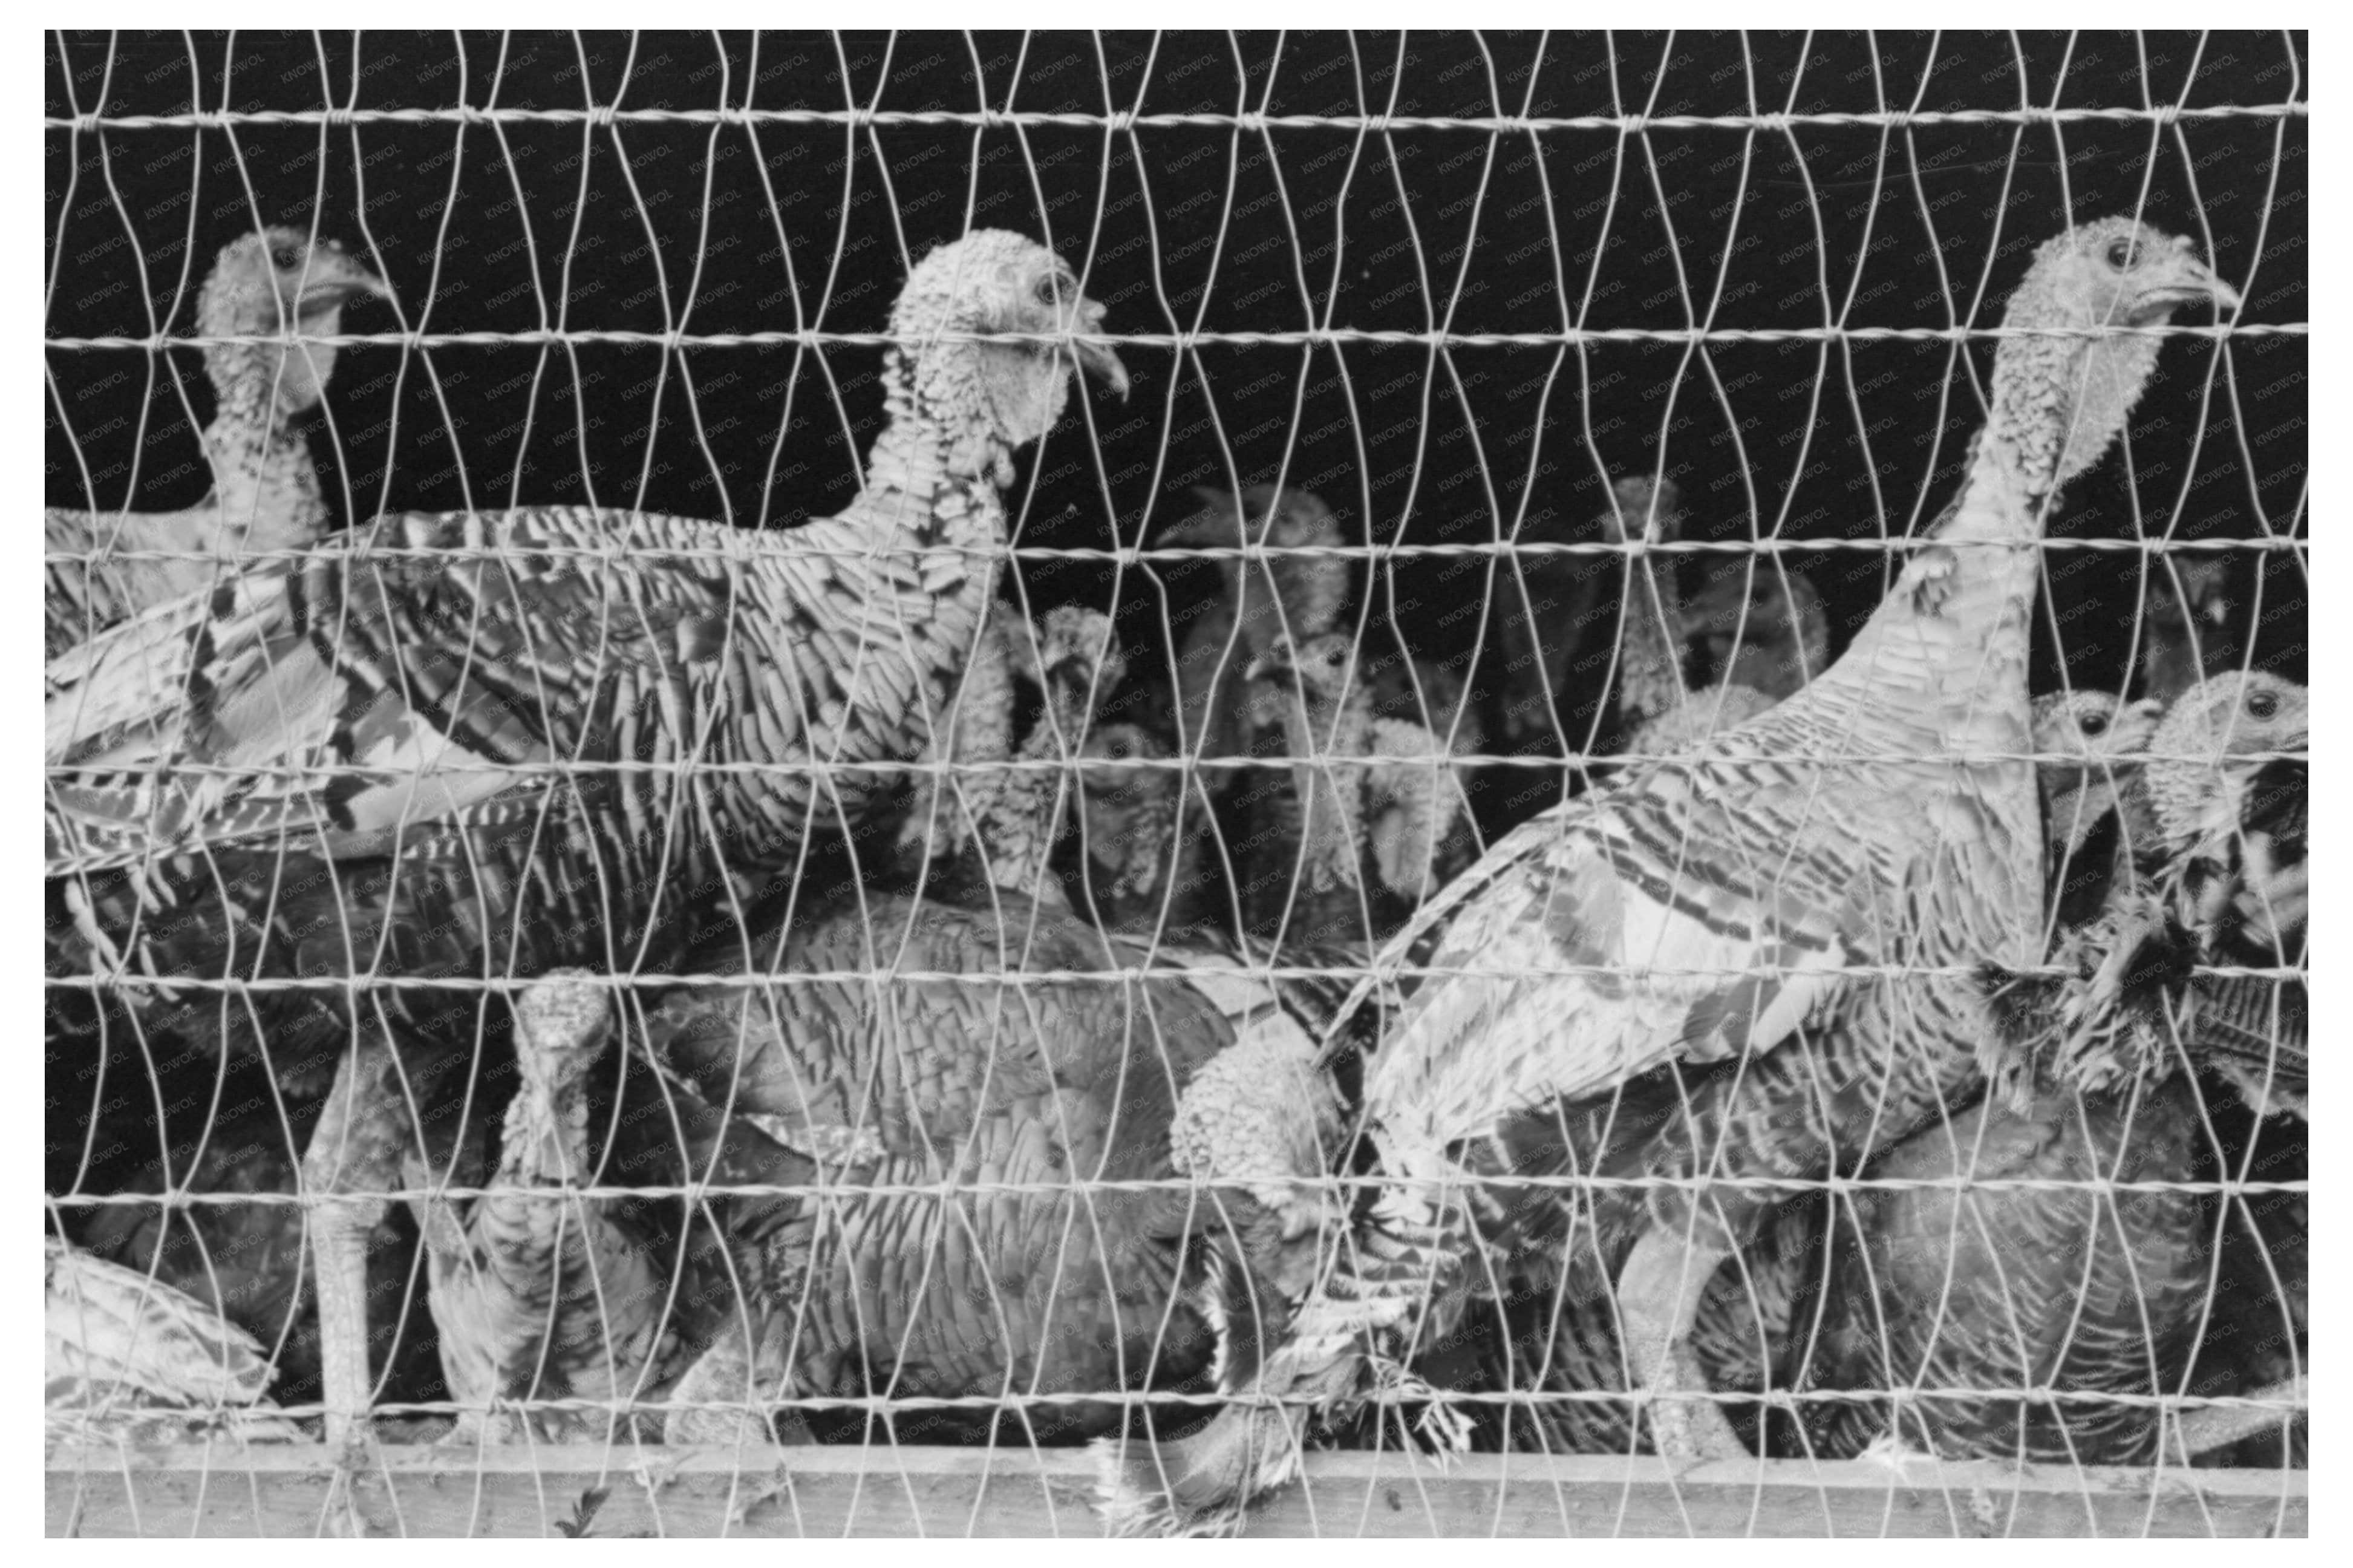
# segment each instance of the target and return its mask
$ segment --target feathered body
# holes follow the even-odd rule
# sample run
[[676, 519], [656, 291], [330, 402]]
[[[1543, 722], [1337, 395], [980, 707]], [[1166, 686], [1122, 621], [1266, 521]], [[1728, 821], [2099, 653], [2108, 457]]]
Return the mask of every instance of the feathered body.
[[[1603, 588], [1614, 564], [1606, 554], [1541, 549], [1525, 552], [1515, 546], [1494, 568], [1489, 635], [1484, 639], [1475, 683], [1484, 701], [1486, 734], [1504, 747], [1558, 752], [1567, 747], [1560, 715], [1573, 711], [1578, 694], [1573, 685], [1579, 664], [1577, 652], [1597, 627], [1608, 625], [1600, 609]], [[1592, 532], [1549, 512], [1521, 519], [1508, 537], [1512, 546], [1573, 546], [1591, 543]]]
[[1765, 562], [1754, 556], [1718, 567], [1684, 610], [1683, 633], [1701, 652], [1707, 675], [1701, 688], [1741, 688], [1757, 694], [1767, 705], [1791, 694], [1830, 665], [1829, 624], [1821, 595], [1808, 577], [1778, 556]]
[[[515, 1001], [517, 1059], [523, 1086], [507, 1109], [500, 1162], [481, 1196], [460, 1202], [439, 1195], [434, 1173], [412, 1160], [407, 1182], [428, 1265], [429, 1298], [449, 1400], [461, 1407], [453, 1440], [608, 1442], [635, 1425], [610, 1404], [658, 1398], [682, 1368], [685, 1351], [707, 1341], [717, 1326], [699, 1290], [672, 1291], [669, 1273], [677, 1258], [658, 1254], [619, 1200], [583, 1198], [577, 1189], [596, 1183], [588, 1126], [589, 1077], [611, 1035], [611, 1001], [606, 987], [579, 972], [555, 971], [533, 982]], [[582, 1408], [546, 1402], [588, 1401]]]
[[[1837, 1222], [1839, 1258], [1806, 1385], [1826, 1392], [1899, 1391], [1893, 1400], [1831, 1401], [1817, 1406], [1819, 1452], [1851, 1458], [1884, 1436], [1946, 1458], [1995, 1457], [2023, 1463], [2146, 1465], [2157, 1457], [2162, 1420], [2150, 1398], [2181, 1393], [2209, 1290], [2215, 1229], [2211, 1197], [2167, 1183], [2189, 1183], [2205, 1135], [2193, 1084], [2178, 1077], [2105, 1096], [2045, 1085], [2020, 1109], [1997, 1096], [1908, 1140], [1877, 1166]], [[1956, 1177], [1995, 1185], [1883, 1187], [1876, 1182], [1947, 1183]], [[2148, 1191], [2110, 1191], [2107, 1184], [2157, 1183]]]
[[[1007, 895], [989, 911], [883, 897], [754, 938], [763, 981], [676, 991], [647, 1015], [647, 1043], [680, 1129], [690, 1180], [828, 1187], [824, 1199], [733, 1197], [720, 1207], [765, 1358], [761, 1387], [803, 1397], [943, 1397], [1112, 1393], [1175, 1382], [1206, 1366], [1211, 1346], [1198, 1319], [1176, 1298], [1184, 1235], [1214, 1224], [1214, 1203], [1182, 1192], [1089, 1190], [1085, 1183], [1179, 1179], [1168, 1131], [1180, 1097], [1198, 1070], [1236, 1039], [1229, 1022], [1198, 989], [1173, 976], [1125, 974], [1091, 927]], [[1099, 1429], [1118, 1420], [1116, 1405], [1034, 1404], [1014, 1417], [1034, 1435]], [[924, 1415], [952, 1428], [987, 1429], [1001, 1413], [988, 1404]], [[1029, 979], [1029, 971], [1082, 971], [1103, 979]]]
[[[429, 981], [530, 976], [565, 964], [625, 974], [665, 966], [723, 910], [791, 868], [811, 821], [852, 823], [927, 738], [992, 594], [1013, 450], [1050, 429], [1065, 408], [1071, 367], [1055, 347], [956, 341], [970, 332], [1092, 332], [1103, 315], [1051, 253], [1018, 236], [984, 230], [927, 257], [901, 295], [884, 372], [886, 421], [851, 508], [775, 539], [676, 518], [569, 508], [384, 518], [364, 545], [242, 575], [205, 599], [164, 606], [52, 663], [47, 723], [48, 974], [130, 1005], [141, 1024], [282, 1054], [364, 1033], [466, 1043], [480, 996], [438, 994]], [[408, 983], [355, 991], [339, 982], [259, 992], [248, 1007], [153, 982], [178, 978], [396, 978]], [[369, 1163], [396, 1156], [397, 1098], [353, 1103]], [[1106, 349], [1082, 344], [1077, 359], [1124, 389], [1124, 372]]]
[[1328, 633], [1297, 643], [1279, 635], [1249, 674], [1279, 694], [1293, 788], [1291, 818], [1298, 823], [1295, 834], [1264, 832], [1251, 867], [1251, 885], [1262, 891], [1271, 923], [1312, 941], [1365, 940], [1369, 931], [1388, 928], [1391, 906], [1417, 906], [1442, 880], [1458, 826], [1471, 815], [1467, 793], [1445, 741], [1420, 724], [1377, 715], [1370, 691], [1355, 678], [1355, 643], [1345, 633]]
[[[246, 552], [293, 549], [311, 545], [325, 532], [330, 516], [301, 424], [321, 401], [338, 352], [327, 344], [216, 343], [202, 351], [217, 407], [202, 437], [214, 483], [206, 500], [180, 512], [144, 513], [51, 508], [46, 512], [46, 647], [49, 659], [151, 607], [175, 600], [244, 570]], [[198, 294], [195, 325], [204, 337], [333, 336], [340, 329], [340, 310], [356, 297], [386, 294], [383, 281], [331, 240], [313, 242], [295, 230], [273, 227], [224, 246]]]
[[301, 1433], [266, 1396], [273, 1371], [257, 1340], [185, 1293], [150, 1276], [90, 1256], [50, 1236], [45, 1238], [45, 1434], [48, 1442], [155, 1443], [193, 1440], [216, 1430], [243, 1440], [298, 1441]]
[[1083, 882], [1096, 916], [1107, 930], [1181, 929], [1192, 923], [1202, 898], [1201, 833], [1181, 821], [1180, 802], [1188, 779], [1172, 762], [1171, 749], [1150, 730], [1131, 722], [1103, 726], [1089, 736], [1080, 775], [1082, 837], [1086, 867]]
[[[1764, 716], [1708, 740], [1692, 760], [1648, 766], [1517, 829], [1400, 932], [1390, 957], [1427, 977], [1390, 1026], [1367, 1074], [1364, 1115], [1387, 1184], [1345, 1268], [1304, 1306], [1264, 1370], [1265, 1389], [1312, 1402], [1340, 1397], [1417, 1330], [1443, 1328], [1467, 1289], [1486, 1287], [1477, 1233], [1496, 1226], [1500, 1202], [1459, 1183], [1525, 1169], [1521, 1143], [1553, 1171], [1583, 1167], [1577, 1149], [1561, 1149], [1559, 1110], [1664, 1066], [1685, 1073], [1684, 1091], [1649, 1139], [1634, 1173], [1659, 1178], [1616, 1279], [1630, 1362], [1654, 1394], [1693, 1381], [1687, 1335], [1715, 1266], [1750, 1241], [1778, 1197], [1769, 1187], [1681, 1184], [1702, 1175], [1814, 1179], [1852, 1171], [1981, 1087], [1993, 1028], [1971, 968], [1992, 954], [2020, 965], [2041, 956], [2043, 830], [2028, 747], [2027, 655], [2042, 528], [2059, 489], [2111, 445], [2156, 362], [2154, 337], [2024, 334], [2005, 340], [1996, 358], [1989, 425], [1977, 439], [1961, 493], [1905, 565], [1891, 596], [1830, 671]], [[2075, 330], [2163, 322], [2184, 302], [2234, 299], [2184, 244], [2109, 219], [2045, 244], [2006, 313], [2010, 328]], [[1106, 1487], [1116, 1522], [1158, 1530], [1229, 1520], [1240, 1499], [1292, 1473], [1293, 1409], [1227, 1411], [1172, 1456], [1126, 1459]], [[1656, 1411], [1675, 1446], [1715, 1444], [1703, 1412], [1670, 1403]]]
[[[1309, 492], [1261, 484], [1230, 495], [1203, 487], [1193, 492], [1204, 509], [1162, 532], [1160, 544], [1230, 549], [1258, 547], [1303, 553], [1218, 559], [1224, 592], [1191, 622], [1176, 658], [1181, 746], [1193, 758], [1248, 756], [1255, 731], [1281, 723], [1281, 706], [1248, 680], [1245, 672], [1281, 635], [1303, 640], [1335, 629], [1349, 598], [1350, 563], [1345, 556], [1310, 553], [1338, 549], [1344, 543], [1338, 523], [1325, 503]], [[1229, 769], [1212, 769], [1206, 775], [1212, 791], [1225, 788]]]

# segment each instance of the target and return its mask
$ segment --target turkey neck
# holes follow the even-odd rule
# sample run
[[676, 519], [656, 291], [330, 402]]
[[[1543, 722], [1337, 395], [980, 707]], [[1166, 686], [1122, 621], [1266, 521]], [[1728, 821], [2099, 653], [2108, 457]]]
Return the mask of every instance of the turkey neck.
[[[1007, 773], [987, 788], [976, 815], [979, 832], [989, 859], [989, 880], [998, 888], [1028, 896], [1056, 910], [1068, 906], [1059, 881], [1050, 876], [1050, 863], [1070, 788], [1068, 768], [1027, 768]], [[1050, 712], [1042, 713], [1015, 756], [1022, 763], [1046, 763], [1077, 752], [1090, 712], [1084, 686], [1074, 694], [1062, 688], [1062, 682], [1050, 673], [1046, 675]]]
[[512, 1189], [584, 1181], [589, 1166], [586, 1097], [579, 1092], [579, 1070], [558, 1078], [566, 1069], [551, 1064], [524, 1067], [525, 1089], [510, 1103], [501, 1139], [503, 1151], [499, 1172], [483, 1202], [496, 1210], [511, 1210], [520, 1214], [548, 1214], [547, 1205]]
[[1287, 693], [1283, 722], [1301, 824], [1301, 863], [1305, 890], [1317, 893], [1358, 885], [1356, 813], [1349, 798], [1361, 764], [1335, 764], [1321, 758], [1360, 758], [1367, 755], [1370, 738], [1369, 699], [1360, 693], [1337, 705], [1320, 695], [1302, 696]]
[[[206, 364], [217, 396], [217, 412], [204, 434], [214, 477], [213, 504], [218, 508], [222, 549], [285, 549], [310, 544], [319, 534], [324, 518], [324, 500], [308, 449], [295, 424], [309, 407], [296, 394], [315, 374], [290, 366], [280, 375], [280, 352], [263, 345], [239, 344], [214, 348]], [[171, 571], [211, 580], [214, 562], [166, 563]], [[318, 329], [332, 333], [337, 323], [328, 320]], [[323, 381], [326, 365], [317, 366], [315, 378]]]
[[1627, 652], [1620, 679], [1620, 710], [1633, 722], [1651, 720], [1678, 711], [1685, 699], [1677, 634], [1672, 630], [1681, 624], [1681, 603], [1675, 560], [1646, 552], [1628, 555], [1625, 589]]
[[934, 590], [938, 620], [925, 634], [953, 643], [960, 664], [970, 649], [982, 611], [994, 597], [996, 578], [1008, 542], [1000, 487], [1012, 482], [1011, 450], [969, 397], [946, 398], [917, 383], [904, 355], [894, 347], [885, 358], [886, 424], [871, 450], [861, 493], [841, 518], [872, 538], [879, 550], [895, 542], [923, 552], [919, 570], [928, 587], [946, 577], [955, 587]]

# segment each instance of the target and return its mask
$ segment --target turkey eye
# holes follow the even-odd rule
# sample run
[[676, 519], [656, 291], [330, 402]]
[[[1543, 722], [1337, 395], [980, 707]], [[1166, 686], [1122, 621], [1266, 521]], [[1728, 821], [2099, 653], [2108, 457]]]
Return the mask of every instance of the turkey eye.
[[2133, 246], [2129, 240], [2120, 238], [2111, 242], [2105, 253], [2108, 264], [2120, 270], [2128, 267], [2133, 260]]
[[2276, 714], [2278, 704], [2275, 694], [2266, 692], [2259, 692], [2249, 694], [2246, 705], [2246, 709], [2250, 715], [2258, 720], [2268, 720]]
[[2094, 714], [2084, 717], [2080, 726], [2084, 736], [2095, 738], [2108, 731], [2109, 721], [2105, 715]]
[[1050, 306], [1057, 302], [1059, 292], [1058, 281], [1053, 276], [1048, 275], [1040, 278], [1033, 289], [1033, 294], [1038, 303]]

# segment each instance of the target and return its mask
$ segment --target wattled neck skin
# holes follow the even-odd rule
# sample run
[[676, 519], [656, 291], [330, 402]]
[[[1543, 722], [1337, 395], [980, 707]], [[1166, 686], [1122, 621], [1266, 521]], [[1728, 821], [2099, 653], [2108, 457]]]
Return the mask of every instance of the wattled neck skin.
[[301, 426], [320, 405], [337, 356], [333, 344], [308, 341], [341, 332], [343, 307], [360, 296], [386, 296], [384, 281], [329, 239], [312, 243], [294, 230], [274, 228], [225, 246], [198, 295], [197, 333], [206, 338], [280, 340], [208, 343], [203, 352], [217, 407], [205, 435], [221, 524], [239, 548], [293, 548], [311, 542], [327, 525], [324, 500]]
[[1012, 451], [1046, 436], [1066, 410], [1071, 373], [1082, 368], [1124, 397], [1128, 379], [1116, 355], [1103, 346], [957, 342], [958, 334], [1099, 334], [1104, 308], [1080, 294], [1075, 279], [1053, 254], [1020, 235], [984, 229], [931, 254], [912, 273], [892, 318], [892, 335], [901, 340], [886, 353], [882, 376], [887, 421], [870, 455], [863, 493], [852, 510], [902, 519], [905, 527], [945, 544], [1001, 545], [1004, 514], [997, 493], [1013, 482]]

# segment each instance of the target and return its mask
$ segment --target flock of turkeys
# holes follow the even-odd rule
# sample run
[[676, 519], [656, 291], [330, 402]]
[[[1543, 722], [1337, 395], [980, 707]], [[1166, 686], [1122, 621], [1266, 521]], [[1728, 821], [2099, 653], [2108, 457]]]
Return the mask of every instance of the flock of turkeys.
[[[2168, 344], [2153, 326], [2230, 318], [2239, 300], [2184, 241], [2109, 218], [2044, 243], [2015, 286], [1967, 472], [1872, 616], [1834, 649], [1822, 594], [1782, 556], [1683, 555], [1683, 502], [1667, 478], [1622, 478], [1577, 547], [1514, 553], [1473, 666], [1359, 635], [1348, 527], [1305, 491], [1195, 492], [1147, 558], [1196, 602], [1162, 661], [1124, 649], [1106, 611], [1001, 593], [1015, 455], [1056, 427], [1081, 376], [1124, 397], [1129, 376], [1071, 268], [1027, 238], [976, 231], [915, 266], [890, 319], [885, 418], [849, 508], [783, 533], [587, 506], [386, 516], [333, 535], [300, 427], [327, 388], [339, 313], [388, 291], [334, 244], [273, 229], [222, 251], [199, 311], [215, 393], [211, 498], [184, 513], [48, 513], [46, 941], [52, 1194], [47, 1245], [50, 1439], [809, 1442], [870, 1436], [1098, 1441], [1105, 1520], [1145, 1533], [1229, 1529], [1317, 1442], [1365, 1442], [1396, 1421], [1426, 1444], [1697, 1457], [1907, 1451], [2081, 1464], [2181, 1463], [2301, 1445], [2306, 1234], [2302, 1193], [2217, 1197], [2217, 1182], [2300, 1175], [2305, 1124], [2305, 693], [2238, 663], [2222, 557], [2158, 564], [2137, 695], [2028, 690], [2043, 531], [2069, 482], [2105, 461]], [[1482, 822], [1479, 759], [1552, 736], [1578, 694], [1604, 694], [1602, 736], [1559, 805]]]

